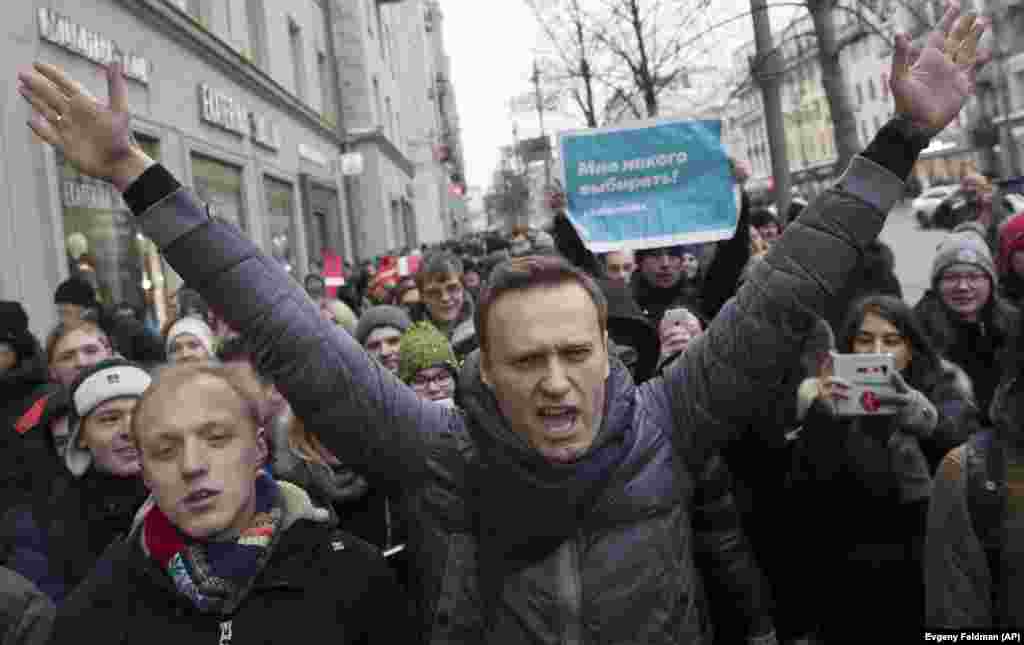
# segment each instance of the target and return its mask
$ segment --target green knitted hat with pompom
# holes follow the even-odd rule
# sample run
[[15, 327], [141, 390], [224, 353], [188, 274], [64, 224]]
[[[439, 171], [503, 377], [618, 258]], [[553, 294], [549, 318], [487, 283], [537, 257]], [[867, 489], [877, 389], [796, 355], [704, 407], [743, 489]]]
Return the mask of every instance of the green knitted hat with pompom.
[[400, 354], [399, 376], [403, 382], [410, 384], [419, 371], [439, 366], [448, 367], [455, 376], [460, 367], [453, 350], [445, 335], [438, 330], [433, 324], [427, 321], [421, 321], [412, 325], [401, 337]]

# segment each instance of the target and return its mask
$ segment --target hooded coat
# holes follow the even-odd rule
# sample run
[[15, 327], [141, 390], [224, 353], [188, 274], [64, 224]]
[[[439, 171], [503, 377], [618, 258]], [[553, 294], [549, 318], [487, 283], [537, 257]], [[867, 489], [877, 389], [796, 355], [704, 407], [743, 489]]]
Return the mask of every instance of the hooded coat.
[[[328, 449], [421, 500], [428, 526], [418, 528], [422, 632], [431, 643], [544, 643], [641, 642], [652, 645], [704, 642], [709, 630], [701, 578], [695, 569], [692, 524], [695, 482], [710, 458], [742, 428], [754, 428], [780, 397], [779, 374], [798, 364], [803, 339], [854, 268], [866, 244], [880, 233], [885, 214], [903, 193], [904, 182], [877, 162], [858, 156], [839, 185], [805, 210], [703, 336], [694, 341], [680, 365], [666, 376], [638, 386], [615, 364], [608, 379], [604, 419], [589, 454], [571, 467], [583, 471], [576, 478], [542, 462], [508, 426], [488, 388], [464, 368], [463, 412], [424, 401], [366, 355], [354, 340], [332, 333], [300, 288], [249, 240], [216, 220], [159, 165], [151, 167], [125, 194], [143, 229], [190, 284], [203, 285], [204, 296], [230, 317], [230, 322], [258, 346], [257, 365], [272, 378], [309, 428], [317, 428]], [[531, 546], [529, 531], [549, 533], [548, 519], [568, 530], [568, 536], [544, 535], [546, 546], [515, 568], [491, 576], [477, 565], [487, 562], [477, 545], [493, 550], [512, 537], [486, 531], [506, 513], [519, 517], [520, 536]], [[480, 503], [508, 490], [487, 485], [490, 477], [523, 485], [522, 492], [548, 504], [592, 482], [574, 516], [545, 514], [525, 503], [496, 507]], [[566, 486], [545, 486], [555, 478]]]

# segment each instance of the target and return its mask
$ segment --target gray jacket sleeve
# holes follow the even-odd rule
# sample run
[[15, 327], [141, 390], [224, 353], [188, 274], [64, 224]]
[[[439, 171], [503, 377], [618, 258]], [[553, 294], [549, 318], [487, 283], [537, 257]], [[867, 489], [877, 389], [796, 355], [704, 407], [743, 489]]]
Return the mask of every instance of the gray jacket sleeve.
[[438, 438], [462, 427], [462, 416], [451, 410], [421, 401], [411, 390], [370, 357], [354, 339], [332, 323], [324, 321], [299, 284], [235, 228], [211, 217], [190, 191], [182, 187], [148, 208], [139, 218], [144, 233], [157, 244], [174, 270], [235, 328], [257, 346], [256, 361], [287, 398], [297, 416], [344, 462], [398, 485], [412, 486], [430, 474], [431, 455], [445, 443]]
[[966, 446], [962, 445], [949, 453], [941, 464], [935, 476], [933, 492], [929, 506], [924, 558], [924, 570], [926, 605], [925, 624], [930, 627], [955, 629], [992, 627], [992, 614], [990, 604], [992, 582], [984, 549], [974, 533], [967, 505], [966, 492]]
[[800, 358], [805, 341], [849, 278], [863, 254], [864, 247], [880, 233], [887, 213], [906, 190], [903, 181], [885, 168], [859, 155], [853, 161], [839, 184], [821, 195], [788, 227], [763, 261], [752, 266], [748, 280], [723, 308], [703, 335], [690, 344], [682, 359], [668, 373], [662, 386], [672, 410], [674, 429], [686, 454], [700, 464], [736, 432], [748, 427], [771, 428], [764, 420], [777, 418], [778, 401], [788, 401], [801, 376]]
[[0, 641], [0, 645], [42, 645], [49, 642], [53, 627], [56, 611], [52, 602], [28, 580], [7, 568], [0, 567]]

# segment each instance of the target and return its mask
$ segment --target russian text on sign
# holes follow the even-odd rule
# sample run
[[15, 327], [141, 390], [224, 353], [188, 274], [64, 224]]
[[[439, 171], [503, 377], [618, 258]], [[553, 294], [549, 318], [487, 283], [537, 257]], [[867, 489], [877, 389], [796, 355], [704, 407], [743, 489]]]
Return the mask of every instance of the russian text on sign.
[[39, 8], [37, 13], [40, 37], [45, 40], [68, 50], [101, 65], [108, 65], [114, 62], [122, 62], [125, 76], [144, 84], [149, 83], [149, 64], [146, 59], [134, 54], [123, 52], [114, 41], [73, 22], [68, 18], [48, 8]]

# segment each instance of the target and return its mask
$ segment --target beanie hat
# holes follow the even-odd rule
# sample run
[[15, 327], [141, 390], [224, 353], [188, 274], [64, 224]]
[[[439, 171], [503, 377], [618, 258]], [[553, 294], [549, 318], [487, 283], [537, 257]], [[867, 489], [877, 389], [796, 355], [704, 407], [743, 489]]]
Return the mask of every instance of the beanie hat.
[[28, 328], [28, 317], [20, 302], [0, 300], [0, 343], [5, 343], [10, 345], [20, 359], [23, 355], [31, 352], [33, 340]]
[[403, 382], [410, 384], [418, 372], [422, 370], [440, 366], [446, 367], [452, 372], [453, 376], [457, 375], [459, 365], [451, 345], [445, 336], [432, 324], [426, 321], [422, 321], [413, 325], [403, 334], [399, 354], [399, 377]]
[[1013, 253], [1024, 250], [1024, 215], [1016, 215], [1007, 220], [1000, 231], [1000, 242], [997, 266], [1000, 274], [1005, 275], [1010, 272]]
[[944, 271], [955, 264], [967, 264], [975, 266], [985, 271], [989, 276], [994, 289], [998, 284], [998, 278], [988, 244], [974, 227], [958, 227], [939, 244], [933, 261], [931, 274], [933, 286], [938, 283]]
[[350, 307], [345, 303], [339, 300], [331, 299], [325, 306], [333, 314], [336, 324], [345, 329], [350, 335], [354, 335], [357, 327], [357, 317]]
[[121, 398], [140, 398], [152, 382], [150, 375], [138, 365], [123, 359], [108, 359], [86, 369], [76, 379], [70, 389], [72, 408], [69, 418], [69, 427], [70, 433], [64, 457], [65, 463], [72, 475], [80, 478], [92, 464], [92, 453], [87, 449], [79, 446], [79, 439], [83, 422], [97, 407], [110, 400]]
[[96, 293], [92, 286], [86, 281], [76, 278], [71, 278], [61, 283], [56, 289], [54, 299], [55, 304], [71, 304], [86, 307], [93, 307], [97, 305]]
[[356, 340], [361, 345], [365, 345], [367, 339], [374, 330], [380, 327], [392, 327], [403, 333], [412, 326], [412, 322], [407, 312], [403, 308], [390, 305], [379, 305], [367, 309], [359, 319], [355, 334]]
[[206, 350], [210, 358], [215, 356], [213, 332], [207, 323], [201, 319], [195, 316], [185, 316], [174, 323], [169, 329], [166, 336], [166, 352], [170, 357], [173, 347], [173, 341], [179, 336], [186, 333], [195, 336], [200, 342]]

